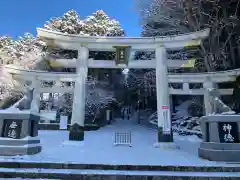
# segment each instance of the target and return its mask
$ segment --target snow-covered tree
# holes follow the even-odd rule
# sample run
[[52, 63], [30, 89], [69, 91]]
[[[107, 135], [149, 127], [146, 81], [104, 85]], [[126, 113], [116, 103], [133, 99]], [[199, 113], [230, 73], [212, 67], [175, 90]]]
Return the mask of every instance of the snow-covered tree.
[[[184, 7], [184, 0], [179, 0], [175, 1], [169, 0], [137, 0], [138, 4], [139, 11], [141, 11], [140, 15], [143, 28], [142, 34], [141, 35], [146, 37], [157, 36], [165, 36], [181, 34], [186, 33], [191, 31], [186, 22]], [[192, 58], [196, 58], [203, 57], [199, 54], [198, 49], [182, 49], [177, 51], [168, 51], [168, 58], [171, 59], [183, 59], [183, 60]], [[155, 59], [155, 53], [151, 52], [139, 52], [135, 54], [137, 59]]]
[[88, 88], [88, 93], [86, 99], [86, 103], [85, 110], [86, 116], [93, 118], [91, 120], [92, 122], [96, 122], [96, 119], [98, 115], [99, 115], [101, 110], [107, 108], [110, 104], [114, 103], [118, 103], [114, 96], [114, 92], [101, 88], [97, 88], [91, 85], [89, 85]]
[[[15, 64], [13, 65], [19, 68], [31, 69], [35, 69], [44, 68], [44, 63], [46, 63], [43, 58], [43, 51], [42, 51], [45, 45], [44, 43], [29, 33], [24, 33], [23, 37], [19, 37], [17, 40], [13, 40], [12, 38], [5, 36], [0, 37], [0, 58], [1, 64]], [[2, 101], [9, 101], [6, 99], [13, 99], [17, 96], [21, 96], [22, 92], [18, 91], [16, 91], [16, 89], [22, 87], [21, 82], [18, 81], [13, 79], [11, 75], [8, 73], [4, 67], [1, 67], [0, 72], [1, 76], [0, 83], [1, 96], [0, 99]]]
[[4, 67], [0, 66], [0, 100], [4, 99], [10, 96], [14, 93], [14, 82], [11, 75], [8, 73], [6, 71]]
[[[71, 10], [67, 12], [62, 16], [53, 18], [44, 25], [44, 29], [45, 28], [49, 30], [56, 31], [69, 34], [76, 34], [84, 36], [124, 36], [124, 31], [121, 27], [119, 22], [116, 20], [109, 17], [104, 11], [100, 10], [97, 11], [90, 16], [84, 19], [81, 19], [77, 12], [75, 10]], [[51, 49], [48, 53], [52, 56], [57, 57], [70, 58], [69, 59], [78, 57], [77, 56], [77, 52], [75, 51], [56, 49]], [[101, 59], [114, 59], [115, 55], [115, 53], [111, 52], [95, 52], [91, 51], [90, 54], [90, 58]]]
[[6, 64], [13, 64], [16, 66], [28, 69], [38, 69], [42, 67], [38, 67], [39, 63], [44, 60], [43, 59], [43, 49], [45, 46], [44, 42], [43, 42], [36, 38], [31, 34], [30, 33], [26, 33], [21, 37], [20, 37], [16, 40], [15, 41], [9, 38], [4, 37], [2, 38], [3, 40], [0, 46], [1, 47], [2, 45], [2, 48], [0, 48], [0, 59], [1, 57], [3, 63]]
[[[46, 27], [44, 28], [54, 31], [70, 34], [76, 34], [86, 36], [124, 36], [124, 31], [121, 27], [119, 22], [114, 19], [110, 18], [104, 11], [100, 10], [97, 11], [90, 16], [84, 19], [81, 19], [77, 12], [73, 10], [71, 10], [60, 17], [53, 18], [43, 26]], [[93, 116], [94, 120], [99, 113], [103, 109], [109, 104], [117, 101], [114, 98], [114, 93], [109, 91], [104, 88], [98, 86], [100, 82], [99, 82], [89, 74], [88, 81], [88, 85], [85, 110], [86, 108], [86, 116]], [[78, 57], [76, 51], [48, 48], [47, 52], [51, 57], [58, 58], [69, 58], [69, 59]], [[111, 52], [90, 52], [90, 58], [99, 59], [115, 59], [115, 54]], [[61, 103], [59, 104], [65, 104], [65, 106], [61, 108], [64, 109], [68, 112], [71, 112], [72, 98], [72, 94], [62, 96], [64, 97], [61, 101], [63, 100], [68, 103]], [[92, 87], [94, 83], [94, 88]]]
[[[13, 64], [18, 67], [29, 69], [38, 69], [50, 71], [55, 70], [50, 68], [47, 60], [49, 55], [55, 58], [74, 58], [78, 55], [76, 51], [64, 50], [55, 48], [55, 49], [47, 47], [44, 42], [28, 33], [27, 33], [15, 40], [8, 37], [0, 37], [0, 58], [4, 64]], [[111, 18], [101, 10], [97, 11], [90, 16], [82, 20], [75, 10], [70, 10], [60, 17], [53, 18], [44, 25], [44, 28], [49, 30], [56, 31], [68, 34], [74, 34], [90, 36], [124, 36], [124, 31], [121, 27], [119, 22]], [[95, 117], [100, 111], [113, 102], [117, 102], [114, 97], [114, 92], [106, 90], [99, 85], [100, 82], [96, 81], [96, 79], [92, 78], [90, 73], [88, 80], [88, 87], [86, 105], [86, 115], [90, 117], [93, 113]], [[14, 87], [10, 81], [10, 75], [3, 70], [0, 71], [3, 75], [2, 76], [0, 87], [4, 92], [2, 96], [7, 96], [14, 93], [13, 92]], [[63, 111], [71, 112], [72, 100], [72, 94], [63, 94], [58, 103]], [[90, 52], [90, 57], [98, 59], [114, 59], [114, 53], [104, 52]]]
[[173, 0], [141, 0], [146, 2], [143, 3], [144, 7], [139, 7], [143, 10], [142, 13], [142, 17], [143, 29], [142, 36], [158, 36], [175, 35], [180, 33], [184, 33], [189, 32], [189, 28], [187, 26], [185, 22], [183, 3], [183, 0], [171, 1]]
[[99, 10], [92, 14], [92, 16], [87, 17], [84, 21], [85, 25], [86, 25], [85, 29], [86, 35], [95, 36], [122, 36], [124, 35], [124, 31], [121, 27], [119, 22], [114, 19], [111, 19], [103, 10]]
[[9, 47], [13, 44], [13, 41], [11, 37], [5, 36], [1, 36], [0, 39], [0, 63], [3, 64], [7, 64], [8, 62], [7, 58], [6, 60], [7, 56], [6, 57], [7, 53], [5, 50], [5, 49]]
[[78, 14], [75, 10], [71, 10], [67, 12], [62, 16], [60, 17], [55, 17], [46, 22], [45, 26], [43, 27], [49, 30], [56, 31], [68, 34], [77, 34], [84, 35], [84, 29], [85, 25], [80, 18]]
[[119, 22], [114, 19], [111, 19], [104, 11], [100, 10], [97, 11], [90, 16], [89, 16], [85, 19], [81, 19], [77, 12], [75, 10], [71, 10], [67, 12], [62, 16], [53, 18], [44, 25], [44, 28], [54, 31], [58, 31], [63, 33], [72, 34], [76, 34], [90, 36], [122, 36], [124, 35], [124, 31], [121, 27]]
[[192, 31], [195, 31], [206, 27], [210, 28], [210, 35], [207, 41], [202, 44], [202, 53], [204, 57], [203, 66], [209, 71], [223, 70], [235, 68], [239, 68], [240, 66], [239, 59], [238, 61], [240, 55], [239, 50], [239, 27], [240, 23], [239, 19], [240, 15], [239, 7], [240, 1], [238, 0], [231, 0], [227, 1], [223, 0], [215, 0], [211, 1], [203, 0], [199, 1], [195, 0], [185, 0], [184, 4], [186, 15], [186, 20], [190, 27]]
[[0, 39], [0, 49], [2, 49], [2, 48], [11, 44], [12, 44], [13, 41], [11, 37], [7, 36], [1, 36]]
[[[118, 104], [118, 102], [115, 98], [114, 96], [114, 92], [105, 89], [100, 86], [101, 82], [100, 82], [95, 78], [91, 76], [89, 76], [86, 85], [87, 94], [86, 95], [85, 111], [85, 115], [87, 119], [88, 122], [90, 118], [90, 122], [87, 123], [92, 123], [97, 121], [95, 121], [100, 114], [102, 109], [103, 109], [107, 108], [110, 104], [114, 103]], [[60, 110], [60, 113], [64, 113], [66, 115], [70, 115], [72, 111], [73, 95], [72, 93], [62, 94], [57, 102], [58, 109]]]
[[[156, 11], [160, 14], [165, 11], [158, 5], [162, 6], [160, 2], [166, 2], [163, 7], [170, 13], [170, 22], [174, 22], [175, 17], [179, 18], [186, 26], [189, 31], [196, 31], [200, 30], [204, 28], [210, 28], [210, 33], [209, 38], [202, 43], [200, 47], [200, 55], [198, 63], [197, 63], [199, 71], [210, 71], [223, 70], [240, 67], [239, 58], [239, 27], [240, 23], [239, 19], [240, 13], [239, 8], [240, 0], [231, 0], [227, 1], [223, 0], [214, 0], [210, 1], [206, 0], [180, 0], [174, 1], [170, 0], [137, 0], [143, 2], [144, 1], [143, 6], [141, 8], [143, 17], [153, 14], [151, 9], [160, 9]], [[178, 7], [179, 11], [175, 8], [173, 12], [169, 6], [170, 3], [170, 7], [174, 5], [173, 7]], [[154, 18], [158, 22], [162, 22], [162, 18]], [[182, 30], [182, 26], [176, 26], [177, 30]], [[151, 34], [155, 27], [147, 31]], [[175, 16], [176, 12], [182, 12], [179, 15]], [[153, 1], [161, 1], [154, 5]], [[143, 24], [146, 25], [145, 21]], [[167, 14], [166, 17], [169, 17]]]

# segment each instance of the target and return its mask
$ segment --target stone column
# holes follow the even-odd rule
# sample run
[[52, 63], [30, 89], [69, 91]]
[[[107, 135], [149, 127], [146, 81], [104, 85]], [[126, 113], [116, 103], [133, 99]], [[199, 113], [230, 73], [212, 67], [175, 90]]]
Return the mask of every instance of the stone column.
[[69, 140], [79, 141], [83, 141], [84, 139], [84, 129], [85, 109], [85, 103], [86, 89], [86, 85], [88, 70], [88, 64], [89, 51], [87, 47], [82, 45], [78, 51], [78, 56], [76, 68], [77, 77], [75, 81], [74, 95], [73, 100], [72, 113], [71, 126], [69, 136]]
[[167, 53], [165, 48], [162, 44], [160, 46], [156, 48], [156, 81], [157, 101], [158, 122], [158, 143], [163, 143], [168, 144], [169, 142], [173, 142], [173, 139], [171, 125], [171, 117], [170, 110], [169, 93], [168, 80], [167, 59]]
[[33, 88], [32, 92], [33, 90], [32, 95], [32, 99], [30, 109], [31, 114], [35, 114], [37, 115], [39, 114], [40, 98], [40, 79], [39, 81], [36, 77], [36, 79], [32, 81], [32, 88]]
[[170, 113], [171, 115], [174, 111], [173, 97], [173, 95], [169, 95], [169, 100], [170, 104], [169, 102], [170, 106]]
[[204, 105], [205, 115], [209, 115], [213, 113], [213, 108], [210, 103], [211, 100], [209, 91], [208, 90], [208, 89], [215, 88], [214, 84], [209, 77], [207, 77], [203, 84], [204, 92]]

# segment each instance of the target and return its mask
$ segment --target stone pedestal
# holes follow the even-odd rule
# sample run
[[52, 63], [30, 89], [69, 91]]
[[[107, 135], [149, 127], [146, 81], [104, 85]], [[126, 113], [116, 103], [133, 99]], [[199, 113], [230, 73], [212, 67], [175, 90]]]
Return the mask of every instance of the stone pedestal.
[[240, 115], [212, 115], [210, 116], [206, 116], [201, 118], [200, 123], [201, 121], [201, 127], [203, 134], [203, 141], [200, 145], [199, 150], [199, 157], [213, 161], [239, 162], [240, 162]]
[[19, 155], [29, 155], [38, 153], [41, 151], [41, 147], [40, 140], [38, 137], [38, 123], [40, 119], [40, 116], [29, 113], [28, 112], [24, 113], [20, 111], [18, 112], [11, 112], [7, 113], [3, 112], [0, 113], [0, 154], [1, 156], [12, 155], [12, 156]]
[[83, 126], [79, 126], [76, 122], [75, 124], [71, 126], [69, 134], [69, 140], [72, 141], [83, 141], [84, 139], [84, 128]]

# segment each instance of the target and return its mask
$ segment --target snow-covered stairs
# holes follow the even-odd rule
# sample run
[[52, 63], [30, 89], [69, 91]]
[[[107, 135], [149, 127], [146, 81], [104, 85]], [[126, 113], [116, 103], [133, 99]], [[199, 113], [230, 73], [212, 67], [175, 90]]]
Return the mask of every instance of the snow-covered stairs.
[[207, 166], [209, 167], [191, 166], [163, 166], [141, 165], [114, 165], [92, 164], [78, 164], [62, 163], [20, 162], [0, 162], [0, 178], [32, 178], [39, 179], [43, 178], [48, 179], [71, 179], [98, 180], [102, 179], [107, 180], [138, 180], [158, 180], [162, 179], [169, 180], [179, 180], [192, 179], [203, 180], [212, 179], [210, 180], [219, 179], [240, 179], [240, 166], [237, 165], [225, 167], [216, 167]]

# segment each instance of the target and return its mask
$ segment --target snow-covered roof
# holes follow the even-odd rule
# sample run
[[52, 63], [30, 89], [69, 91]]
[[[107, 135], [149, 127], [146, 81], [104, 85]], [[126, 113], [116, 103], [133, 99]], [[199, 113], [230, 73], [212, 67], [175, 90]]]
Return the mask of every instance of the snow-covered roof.
[[158, 37], [119, 37], [97, 36], [84, 36], [71, 34], [67, 34], [59, 32], [44, 29], [40, 28], [37, 28], [38, 37], [50, 44], [64, 49], [68, 49], [77, 50], [81, 44], [83, 45], [87, 45], [89, 49], [94, 50], [102, 51], [109, 50], [114, 50], [114, 46], [131, 46], [132, 49], [137, 50], [154, 50], [158, 45], [163, 44], [166, 48], [171, 49], [177, 49], [189, 46], [195, 45], [199, 45], [202, 39], [207, 38], [209, 34], [209, 29], [204, 30], [191, 33], [174, 36]]

